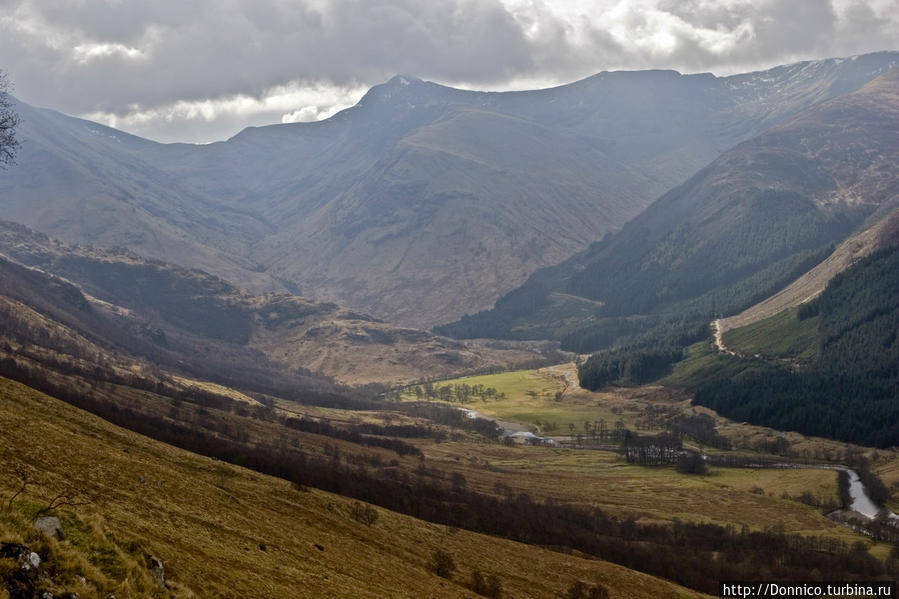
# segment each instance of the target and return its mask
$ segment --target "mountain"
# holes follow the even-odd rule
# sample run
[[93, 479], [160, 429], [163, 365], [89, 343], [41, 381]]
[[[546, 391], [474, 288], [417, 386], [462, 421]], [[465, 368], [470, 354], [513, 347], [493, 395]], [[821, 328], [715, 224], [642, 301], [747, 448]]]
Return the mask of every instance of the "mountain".
[[716, 315], [733, 314], [773, 294], [824, 259], [855, 229], [877, 221], [898, 207], [896, 165], [899, 152], [899, 69], [893, 69], [855, 92], [807, 108], [785, 122], [727, 152], [684, 183], [665, 194], [627, 225], [559, 266], [534, 273], [526, 285], [500, 299], [494, 309], [436, 330], [461, 337], [482, 334], [522, 338], [564, 337], [569, 348], [583, 351], [597, 348], [665, 321], [706, 322]]
[[[0, 274], [5, 282], [0, 296], [8, 305], [8, 330], [14, 320], [27, 328], [66, 327], [80, 354], [97, 352], [96, 343], [106, 348], [104, 353], [129, 355], [205, 378], [233, 384], [238, 380], [282, 381], [284, 386], [305, 386], [302, 381], [316, 373], [330, 376], [346, 383], [393, 383], [419, 380], [424, 372], [437, 377], [533, 362], [541, 357], [536, 348], [466, 344], [417, 330], [402, 328], [332, 304], [318, 303], [283, 293], [254, 296], [217, 277], [155, 260], [146, 260], [129, 251], [69, 246], [16, 224], [0, 221]], [[29, 333], [32, 342], [42, 336]]]
[[258, 266], [236, 256], [248, 253], [251, 239], [246, 232], [259, 229], [252, 218], [231, 212], [202, 193], [187, 189], [178, 179], [149, 165], [140, 155], [157, 144], [98, 124], [17, 102], [15, 108], [22, 122], [18, 134], [22, 144], [15, 167], [0, 173], [0, 201], [5, 219], [25, 223], [66, 241], [108, 247], [129, 247], [145, 255], [174, 262], [177, 257], [189, 258], [190, 266], [211, 270], [224, 277], [241, 281], [244, 286], [262, 290], [284, 289], [259, 270]]
[[492, 93], [458, 90], [402, 75], [371, 89], [357, 105], [322, 122], [251, 128], [224, 142], [201, 146], [153, 143], [92, 123], [19, 103], [23, 144], [18, 166], [0, 175], [0, 206], [5, 216], [72, 243], [126, 247], [147, 256], [206, 270], [255, 292], [288, 291], [319, 301], [331, 301], [405, 325], [431, 326], [489, 307], [499, 296], [523, 283], [536, 268], [558, 263], [635, 217], [655, 198], [739, 142], [754, 137], [812, 105], [855, 90], [899, 62], [898, 53], [800, 63], [738, 76], [684, 75], [671, 71], [605, 72], [562, 87], [524, 92]]

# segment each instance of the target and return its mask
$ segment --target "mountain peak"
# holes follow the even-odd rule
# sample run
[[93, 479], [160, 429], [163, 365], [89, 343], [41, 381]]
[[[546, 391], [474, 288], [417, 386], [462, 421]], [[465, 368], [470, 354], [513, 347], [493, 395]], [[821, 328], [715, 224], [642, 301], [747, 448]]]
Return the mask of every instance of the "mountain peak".
[[389, 80], [386, 84], [388, 86], [408, 86], [414, 84], [420, 84], [425, 82], [419, 78], [411, 75], [403, 74], [397, 74]]
[[419, 91], [425, 89], [425, 82], [419, 78], [414, 76], [403, 74], [397, 74], [387, 81], [372, 87], [366, 93], [358, 102], [357, 106], [364, 106], [373, 101], [377, 102], [387, 100], [407, 94], [413, 90]]

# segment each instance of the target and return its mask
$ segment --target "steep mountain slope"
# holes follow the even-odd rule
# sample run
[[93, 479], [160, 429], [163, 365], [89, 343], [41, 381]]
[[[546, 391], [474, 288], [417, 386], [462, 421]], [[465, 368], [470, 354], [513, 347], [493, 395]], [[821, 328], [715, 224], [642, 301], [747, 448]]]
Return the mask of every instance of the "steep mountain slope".
[[583, 350], [598, 347], [609, 340], [608, 330], [628, 332], [647, 324], [647, 319], [622, 325], [622, 318], [634, 320], [637, 315], [669, 314], [698, 319], [739, 311], [767, 297], [825, 258], [836, 245], [867, 219], [874, 222], [899, 205], [899, 180], [894, 166], [899, 158], [899, 70], [894, 69], [856, 92], [811, 107], [781, 125], [730, 150], [685, 183], [664, 195], [623, 229], [556, 268], [536, 273], [526, 285], [497, 302], [496, 308], [439, 330], [464, 337], [488, 329], [488, 334], [527, 337], [563, 335], [573, 327], [595, 326], [578, 338]]
[[[769, 359], [768, 363], [748, 360], [743, 372], [735, 376], [722, 375], [698, 388], [696, 402], [714, 409], [735, 419], [880, 447], [895, 446], [899, 441], [897, 378], [899, 374], [899, 306], [896, 301], [896, 290], [899, 285], [899, 239], [894, 236], [890, 246], [875, 252], [833, 277], [821, 295], [810, 302], [744, 328], [734, 329], [723, 336], [728, 348], [742, 353], [748, 349]], [[784, 362], [794, 367], [788, 368], [776, 365]]]
[[0, 268], [6, 281], [0, 295], [17, 306], [12, 313], [36, 312], [73, 330], [84, 339], [98, 339], [109, 347], [179, 369], [194, 368], [194, 375], [216, 378], [228, 372], [252, 379], [282, 378], [286, 372], [305, 377], [311, 370], [350, 383], [394, 383], [420, 379], [423, 373], [438, 377], [466, 371], [500, 368], [537, 359], [540, 355], [532, 350], [468, 345], [417, 330], [400, 328], [331, 304], [322, 304], [282, 293], [256, 297], [202, 271], [185, 269], [157, 261], [147, 261], [130, 252], [68, 246], [14, 224], [0, 221], [0, 253], [14, 260], [0, 260]]
[[834, 276], [844, 271], [872, 253], [899, 243], [899, 210], [895, 210], [869, 227], [853, 235], [840, 244], [828, 258], [804, 274], [779, 292], [736, 315], [718, 320], [719, 329], [722, 334], [730, 330], [746, 326], [771, 317], [784, 311], [809, 301], [820, 295]]
[[201, 146], [154, 144], [90, 123], [22, 105], [24, 146], [19, 166], [0, 177], [0, 206], [9, 217], [71, 242], [126, 246], [144, 255], [201, 268], [256, 291], [289, 290], [319, 300], [334, 301], [396, 322], [421, 326], [444, 322], [490, 305], [498, 296], [522, 283], [535, 268], [559, 262], [639, 213], [650, 201], [739, 141], [752, 137], [810, 105], [859, 88], [898, 61], [895, 52], [795, 64], [763, 72], [724, 78], [662, 71], [602, 73], [570, 85], [532, 92], [488, 93], [457, 90], [402, 76], [371, 89], [358, 105], [320, 123], [280, 125], [246, 130], [226, 142]]
[[14, 106], [22, 121], [19, 134], [22, 144], [16, 167], [0, 173], [0, 204], [5, 219], [26, 223], [66, 241], [76, 243], [90, 243], [105, 247], [130, 247], [165, 261], [188, 256], [193, 267], [210, 269], [221, 275], [242, 281], [245, 286], [266, 290], [283, 288], [241, 255], [246, 255], [253, 239], [261, 236], [261, 225], [251, 218], [215, 203], [202, 190], [188, 189], [177, 178], [154, 167], [140, 156], [158, 144], [104, 126], [19, 102]]

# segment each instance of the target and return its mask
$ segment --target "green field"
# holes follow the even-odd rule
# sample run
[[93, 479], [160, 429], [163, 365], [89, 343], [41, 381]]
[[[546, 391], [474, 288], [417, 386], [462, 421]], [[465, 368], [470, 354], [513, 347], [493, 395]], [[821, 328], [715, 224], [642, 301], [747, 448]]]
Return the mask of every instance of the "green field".
[[[671, 522], [676, 521], [707, 522], [740, 528], [745, 525], [753, 530], [780, 528], [792, 533], [829, 537], [851, 544], [867, 538], [825, 518], [824, 508], [803, 503], [801, 497], [807, 494], [824, 505], [837, 501], [836, 472], [822, 469], [760, 469], [714, 468], [705, 476], [682, 475], [672, 467], [642, 467], [626, 463], [614, 452], [574, 449], [445, 442], [425, 447], [426, 459], [435, 463], [451, 464], [466, 477], [469, 486], [488, 494], [503, 485], [528, 493], [533, 499], [596, 507], [623, 518], [632, 517], [641, 522]], [[888, 553], [889, 546], [878, 544], [869, 546], [872, 553], [881, 557]]]
[[[497, 444], [433, 443], [423, 448], [429, 460], [441, 461], [462, 472], [471, 486], [490, 493], [498, 483], [527, 491], [532, 497], [595, 506], [623, 516], [632, 516], [644, 521], [702, 521], [758, 529], [782, 527], [789, 532], [833, 537], [850, 544], [864, 538], [824, 517], [825, 506], [838, 502], [836, 472], [824, 469], [799, 469], [785, 470], [713, 468], [707, 476], [680, 475], [673, 467], [642, 467], [626, 463], [614, 452], [564, 448], [506, 447]], [[584, 420], [594, 421], [603, 418], [610, 424], [622, 419], [629, 428], [645, 417], [647, 404], [666, 405], [676, 409], [688, 409], [687, 395], [658, 387], [610, 388], [600, 392], [568, 391], [558, 401], [555, 394], [566, 387], [564, 381], [544, 371], [521, 371], [441, 381], [434, 386], [467, 384], [493, 387], [504, 398], [472, 401], [464, 405], [493, 418], [537, 426], [540, 433], [567, 437], [569, 422], [581, 433]], [[705, 342], [691, 346], [688, 359], [678, 365], [671, 377], [720, 372], [722, 368], [743, 368], [746, 361], [720, 354]], [[882, 557], [888, 550], [884, 545], [871, 545], [872, 552]], [[545, 431], [545, 422], [557, 422], [555, 430]], [[403, 399], [417, 399], [408, 388], [403, 394]], [[735, 426], [722, 418], [723, 432]], [[802, 502], [803, 496], [820, 504], [813, 506]], [[768, 434], [758, 427], [749, 427], [753, 433]]]
[[[603, 420], [611, 430], [617, 420], [634, 429], [636, 420], [644, 413], [642, 406], [635, 404], [630, 396], [640, 393], [627, 390], [593, 393], [582, 390], [564, 393], [566, 385], [563, 379], [551, 375], [544, 370], [523, 370], [503, 373], [446, 380], [435, 383], [435, 387], [462, 385], [481, 385], [494, 388], [504, 397], [483, 400], [475, 399], [464, 404], [448, 402], [475, 410], [490, 418], [524, 425], [535, 432], [552, 436], [571, 435], [573, 425], [575, 434], [584, 430], [584, 422], [594, 423]], [[411, 391], [414, 387], [405, 389], [401, 395], [403, 400], [416, 400], [420, 399]]]
[[[563, 389], [563, 383], [540, 374], [535, 370], [520, 370], [494, 374], [463, 377], [436, 382], [434, 386], [455, 385], [466, 384], [470, 386], [481, 385], [494, 388], [506, 394], [506, 400], [518, 400], [531, 397], [535, 395], [550, 398]], [[415, 387], [410, 387], [403, 391], [403, 399], [416, 399], [411, 390]]]

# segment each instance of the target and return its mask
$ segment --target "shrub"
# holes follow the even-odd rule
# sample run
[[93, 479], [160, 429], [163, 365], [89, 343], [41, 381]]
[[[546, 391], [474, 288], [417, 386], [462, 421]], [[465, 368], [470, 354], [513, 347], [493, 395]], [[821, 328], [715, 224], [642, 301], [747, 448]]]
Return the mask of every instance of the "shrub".
[[448, 552], [438, 549], [432, 554], [431, 568], [437, 575], [447, 579], [451, 579], [456, 568], [453, 557]]
[[350, 509], [350, 516], [355, 520], [366, 525], [370, 526], [376, 523], [379, 516], [377, 510], [370, 505], [364, 504], [357, 501], [353, 503]]

